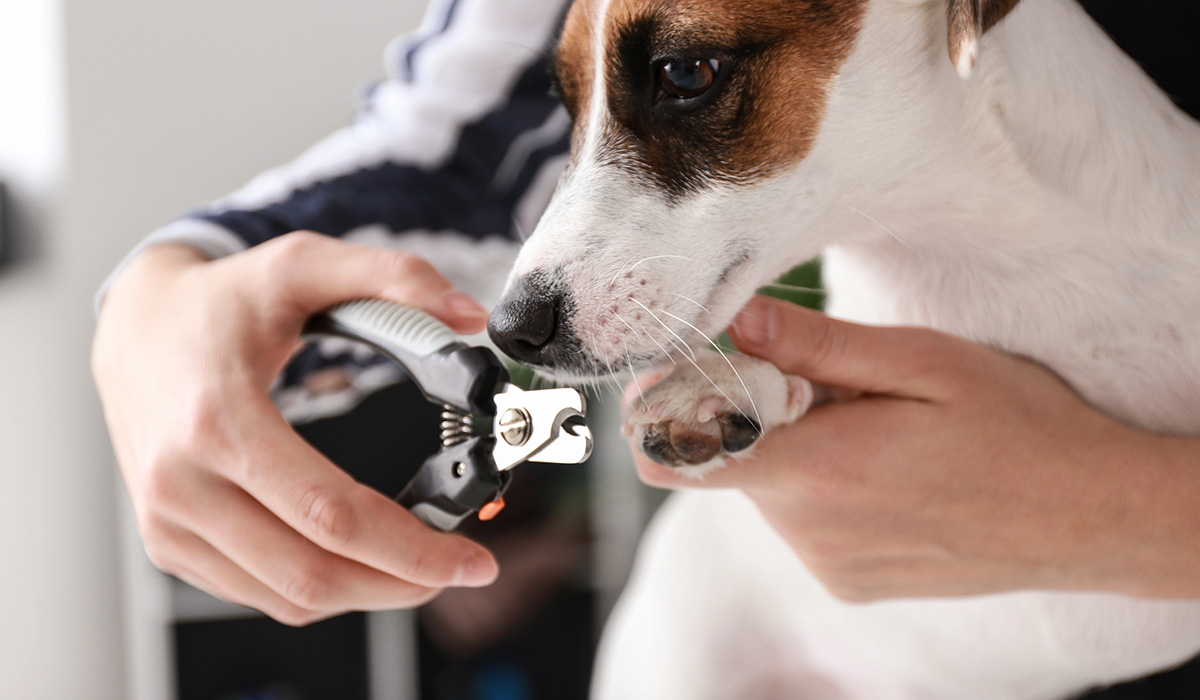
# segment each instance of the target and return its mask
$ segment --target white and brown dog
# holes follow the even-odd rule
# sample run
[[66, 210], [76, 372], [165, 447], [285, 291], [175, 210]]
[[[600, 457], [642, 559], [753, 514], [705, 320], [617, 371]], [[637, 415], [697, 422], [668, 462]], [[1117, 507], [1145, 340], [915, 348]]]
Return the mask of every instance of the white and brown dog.
[[[557, 79], [574, 123], [572, 159], [545, 216], [519, 255], [506, 297], [492, 317], [492, 338], [511, 355], [561, 378], [582, 378], [653, 367], [672, 354], [682, 366], [638, 402], [628, 422], [649, 456], [666, 463], [707, 467], [752, 444], [758, 431], [798, 418], [812, 395], [807, 383], [747, 357], [724, 358], [703, 349], [757, 289], [793, 265], [823, 253], [830, 314], [868, 323], [925, 325], [1040, 360], [1111, 417], [1157, 432], [1200, 435], [1200, 125], [1183, 115], [1071, 0], [577, 0], [569, 14], [557, 58]], [[661, 511], [643, 544], [638, 567], [602, 643], [594, 694], [600, 700], [711, 700], [789, 698], [888, 700], [1049, 700], [1179, 663], [1200, 650], [1200, 603], [1139, 600], [1113, 595], [1027, 592], [962, 599], [846, 604], [829, 595], [738, 492], [677, 493]]]

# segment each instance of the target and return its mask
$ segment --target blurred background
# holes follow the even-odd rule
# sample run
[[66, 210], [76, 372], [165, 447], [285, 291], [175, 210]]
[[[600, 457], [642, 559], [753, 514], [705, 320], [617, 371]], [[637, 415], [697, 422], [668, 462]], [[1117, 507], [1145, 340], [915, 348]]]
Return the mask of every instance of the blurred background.
[[[0, 697], [16, 699], [152, 700], [490, 698], [583, 698], [596, 631], [624, 580], [636, 538], [657, 497], [638, 486], [630, 468], [598, 469], [608, 450], [601, 444], [591, 466], [572, 475], [523, 473], [501, 524], [485, 533], [515, 583], [477, 598], [449, 596], [419, 613], [355, 614], [296, 631], [208, 597], [152, 570], [133, 532], [87, 367], [95, 291], [128, 249], [157, 226], [246, 182], [253, 174], [283, 162], [348, 121], [358, 89], [382, 75], [382, 51], [390, 39], [419, 26], [423, 0], [307, 0], [212, 0], [201, 3], [178, 0], [0, 0], [0, 180], [5, 190], [0, 238], [0, 529]], [[388, 444], [408, 444], [403, 452], [414, 464], [436, 448], [436, 413], [403, 387], [374, 396], [353, 415], [304, 427], [304, 435], [365, 481], [396, 492], [408, 476]], [[395, 433], [400, 422], [410, 425], [411, 437]]]

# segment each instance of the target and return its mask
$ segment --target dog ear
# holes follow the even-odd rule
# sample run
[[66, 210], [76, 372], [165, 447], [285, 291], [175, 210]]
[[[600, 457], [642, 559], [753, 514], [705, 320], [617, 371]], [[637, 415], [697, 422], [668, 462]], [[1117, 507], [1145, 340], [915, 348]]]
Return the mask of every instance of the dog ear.
[[999, 21], [1016, 5], [1019, 0], [948, 0], [948, 46], [950, 59], [960, 76], [965, 79], [972, 73], [977, 57], [979, 40], [984, 32]]

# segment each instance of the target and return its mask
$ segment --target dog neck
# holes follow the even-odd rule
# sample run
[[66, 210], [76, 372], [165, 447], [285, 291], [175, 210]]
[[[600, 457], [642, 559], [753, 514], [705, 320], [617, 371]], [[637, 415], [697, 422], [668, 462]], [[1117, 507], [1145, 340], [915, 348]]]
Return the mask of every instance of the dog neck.
[[852, 240], [847, 229], [901, 256], [927, 244], [943, 250], [949, 242], [965, 252], [975, 247], [993, 252], [1007, 241], [1014, 249], [1040, 256], [1084, 238], [1094, 246], [1098, 237], [1144, 245], [1196, 237], [1200, 211], [1190, 183], [1200, 182], [1200, 126], [1181, 112], [1073, 1], [1063, 0], [1024, 0], [1005, 20], [984, 35], [976, 72], [964, 81], [947, 62], [943, 48], [945, 27], [941, 3], [874, 2], [854, 55], [844, 68], [813, 157], [838, 179], [826, 224], [834, 228], [817, 237], [827, 244]]
[[815, 155], [838, 179], [814, 237], [825, 241], [825, 274], [831, 314], [864, 322], [926, 325], [1041, 361], [1056, 371], [1095, 405], [1132, 424], [1169, 432], [1194, 432], [1200, 420], [1195, 403], [1160, 389], [1180, 386], [1179, 396], [1200, 388], [1200, 370], [1190, 349], [1200, 342], [1200, 301], [1195, 294], [1194, 270], [1200, 268], [1200, 205], [1193, 193], [1200, 178], [1200, 126], [1176, 108], [1071, 0], [1027, 0], [984, 36], [974, 74], [963, 81], [945, 59], [936, 7], [879, 2], [843, 75]]

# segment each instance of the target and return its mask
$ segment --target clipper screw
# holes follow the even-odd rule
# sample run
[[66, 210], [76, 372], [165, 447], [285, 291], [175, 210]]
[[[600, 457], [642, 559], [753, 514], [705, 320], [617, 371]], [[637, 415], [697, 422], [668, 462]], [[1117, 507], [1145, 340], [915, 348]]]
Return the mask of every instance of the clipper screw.
[[499, 421], [500, 434], [506, 443], [514, 447], [523, 445], [529, 439], [531, 432], [530, 415], [522, 409], [516, 408], [509, 408], [501, 417]]

